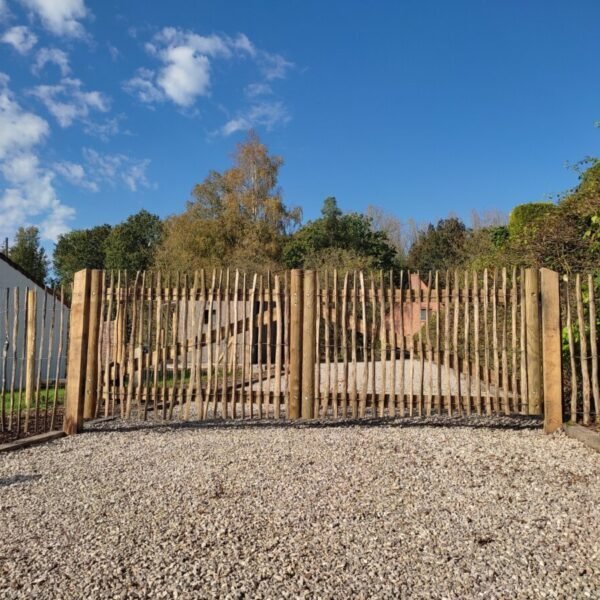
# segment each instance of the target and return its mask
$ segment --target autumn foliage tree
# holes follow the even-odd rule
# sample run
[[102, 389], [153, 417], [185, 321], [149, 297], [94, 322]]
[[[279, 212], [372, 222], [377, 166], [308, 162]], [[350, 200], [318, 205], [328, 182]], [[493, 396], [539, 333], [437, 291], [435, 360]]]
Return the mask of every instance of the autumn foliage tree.
[[183, 213], [169, 217], [164, 223], [164, 237], [156, 258], [156, 266], [163, 269], [189, 271], [205, 267], [232, 267], [252, 270], [279, 269], [282, 250], [286, 236], [294, 226], [300, 222], [301, 213], [299, 208], [288, 209], [283, 202], [281, 192], [278, 186], [278, 177], [283, 161], [281, 157], [272, 155], [254, 132], [250, 132], [244, 143], [238, 145], [235, 153], [233, 166], [222, 173], [211, 171], [203, 182], [193, 188], [192, 197]]

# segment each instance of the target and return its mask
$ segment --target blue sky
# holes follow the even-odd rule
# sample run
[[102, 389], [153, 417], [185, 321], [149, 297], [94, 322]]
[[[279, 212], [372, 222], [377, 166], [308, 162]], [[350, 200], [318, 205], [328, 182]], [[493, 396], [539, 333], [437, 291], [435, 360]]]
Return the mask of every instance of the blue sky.
[[434, 221], [452, 212], [468, 219], [471, 209], [509, 211], [514, 204], [550, 198], [576, 184], [576, 175], [564, 165], [600, 152], [600, 76], [600, 4], [596, 0], [558, 1], [401, 1], [387, 2], [290, 0], [274, 2], [93, 0], [0, 0], [0, 236], [12, 236], [18, 225], [39, 225], [46, 245], [67, 229], [119, 222], [142, 207], [164, 216], [182, 210], [194, 184], [201, 181], [210, 169], [226, 169], [235, 146], [253, 126], [272, 151], [285, 157], [280, 180], [286, 203], [303, 206], [305, 218], [317, 217], [323, 198], [334, 194], [344, 210], [363, 210], [373, 203], [405, 220]]

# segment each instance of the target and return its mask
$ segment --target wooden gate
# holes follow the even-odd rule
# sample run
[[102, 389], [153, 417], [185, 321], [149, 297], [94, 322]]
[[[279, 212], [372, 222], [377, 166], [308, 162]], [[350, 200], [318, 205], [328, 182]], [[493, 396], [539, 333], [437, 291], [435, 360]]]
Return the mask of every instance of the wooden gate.
[[[80, 428], [82, 418], [117, 415], [125, 418], [162, 419], [349, 418], [445, 415], [542, 414], [544, 386], [542, 364], [545, 355], [551, 356], [557, 342], [542, 334], [556, 328], [544, 290], [550, 271], [538, 271], [513, 269], [489, 272], [385, 273], [295, 271], [264, 275], [225, 270], [196, 273], [192, 275], [87, 271], [77, 274], [73, 305], [71, 359], [69, 388], [71, 432]], [[545, 393], [551, 398], [553, 382]]]

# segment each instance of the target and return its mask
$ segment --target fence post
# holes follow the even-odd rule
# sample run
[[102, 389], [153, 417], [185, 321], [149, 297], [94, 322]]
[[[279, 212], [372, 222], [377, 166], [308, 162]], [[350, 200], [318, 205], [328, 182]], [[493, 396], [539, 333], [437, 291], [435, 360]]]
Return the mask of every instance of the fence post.
[[525, 298], [526, 320], [526, 354], [528, 389], [528, 415], [542, 415], [542, 388], [541, 365], [541, 340], [540, 317], [539, 286], [539, 273], [537, 269], [527, 268], [525, 272]]
[[83, 423], [83, 408], [89, 327], [91, 272], [88, 268], [76, 273], [74, 279], [70, 318], [66, 397], [65, 402], [63, 431], [69, 435], [75, 434], [81, 431]]
[[37, 294], [35, 289], [28, 289], [26, 300], [26, 368], [25, 391], [25, 406], [26, 410], [25, 414], [24, 431], [27, 434], [29, 427], [30, 414], [35, 386], [36, 349], [37, 341]]
[[291, 301], [290, 306], [290, 332], [289, 399], [289, 413], [288, 418], [293, 419], [297, 419], [301, 417], [302, 385], [302, 337], [303, 315], [303, 271], [295, 269], [291, 271], [290, 290]]
[[544, 433], [552, 433], [562, 426], [562, 366], [561, 362], [562, 356], [560, 318], [560, 306], [559, 273], [548, 269], [544, 268], [540, 270], [541, 284], [542, 326], [543, 383], [544, 415]]
[[303, 317], [302, 346], [302, 381], [301, 385], [302, 399], [301, 415], [303, 419], [307, 419], [314, 418], [315, 378], [316, 338], [315, 322], [316, 316], [316, 272], [312, 270], [306, 270], [304, 274]]
[[89, 334], [87, 348], [86, 370], [84, 400], [84, 406], [83, 419], [93, 419], [96, 413], [98, 372], [98, 351], [100, 320], [100, 303], [103, 287], [104, 271], [98, 270], [91, 270], [90, 297]]

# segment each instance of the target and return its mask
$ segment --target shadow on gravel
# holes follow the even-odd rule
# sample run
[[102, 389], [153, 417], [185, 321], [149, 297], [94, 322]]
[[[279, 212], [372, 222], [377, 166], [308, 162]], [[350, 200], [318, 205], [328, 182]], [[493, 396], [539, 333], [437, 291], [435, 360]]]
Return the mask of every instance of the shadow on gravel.
[[374, 428], [378, 427], [387, 428], [420, 428], [424, 427], [510, 430], [515, 431], [541, 429], [544, 420], [536, 416], [504, 416], [482, 417], [473, 416], [471, 417], [429, 417], [377, 418], [298, 421], [293, 422], [285, 420], [246, 420], [220, 419], [201, 421], [129, 421], [118, 419], [86, 427], [84, 432], [92, 433], [138, 431], [146, 430], [161, 433], [179, 430], [225, 430], [280, 429], [305, 429]]
[[8, 486], [37, 480], [43, 477], [39, 474], [31, 474], [27, 475], [17, 474], [12, 476], [0, 478], [0, 487]]

